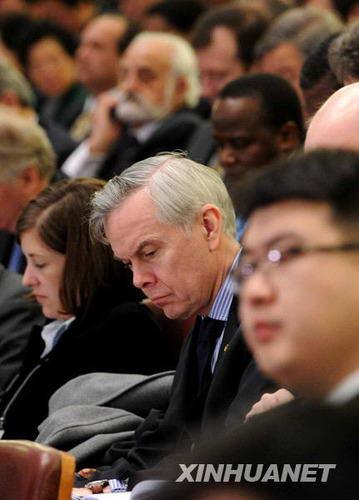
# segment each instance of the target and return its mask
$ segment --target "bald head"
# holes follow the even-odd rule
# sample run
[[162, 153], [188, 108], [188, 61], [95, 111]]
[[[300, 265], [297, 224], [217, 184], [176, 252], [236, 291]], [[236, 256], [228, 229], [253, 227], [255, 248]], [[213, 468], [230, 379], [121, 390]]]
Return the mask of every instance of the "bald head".
[[305, 150], [319, 148], [339, 148], [350, 149], [359, 151], [359, 83], [355, 83], [344, 87], [333, 94], [323, 105], [314, 116], [309, 126], [305, 142]]

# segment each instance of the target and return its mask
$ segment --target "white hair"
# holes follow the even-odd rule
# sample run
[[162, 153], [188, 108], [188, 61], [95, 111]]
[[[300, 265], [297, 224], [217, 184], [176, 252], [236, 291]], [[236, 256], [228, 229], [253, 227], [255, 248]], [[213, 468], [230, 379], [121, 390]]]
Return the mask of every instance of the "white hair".
[[194, 107], [198, 102], [200, 94], [200, 85], [197, 58], [194, 50], [186, 40], [180, 36], [168, 33], [142, 32], [136, 36], [131, 43], [131, 45], [141, 41], [148, 42], [157, 41], [161, 43], [168, 44], [173, 51], [171, 55], [172, 70], [174, 75], [184, 78], [187, 84], [187, 88], [184, 98], [184, 103], [189, 107]]
[[235, 215], [232, 202], [223, 182], [218, 174], [213, 168], [199, 164], [185, 157], [179, 153], [168, 153], [149, 158], [136, 163], [117, 176], [110, 180], [103, 189], [95, 194], [92, 201], [92, 211], [90, 219], [90, 227], [92, 235], [95, 239], [106, 242], [105, 227], [107, 216], [118, 207], [135, 191], [141, 189], [146, 189], [157, 209], [157, 217], [161, 222], [180, 227], [187, 231], [191, 230], [198, 212], [206, 203], [214, 204], [220, 210], [223, 220], [223, 234], [235, 238]]
[[36, 123], [28, 118], [22, 117], [4, 110], [0, 110], [0, 177], [1, 181], [10, 181], [29, 166], [33, 166], [38, 169], [40, 177], [45, 180], [50, 180], [55, 170], [55, 154], [46, 134], [44, 130]]

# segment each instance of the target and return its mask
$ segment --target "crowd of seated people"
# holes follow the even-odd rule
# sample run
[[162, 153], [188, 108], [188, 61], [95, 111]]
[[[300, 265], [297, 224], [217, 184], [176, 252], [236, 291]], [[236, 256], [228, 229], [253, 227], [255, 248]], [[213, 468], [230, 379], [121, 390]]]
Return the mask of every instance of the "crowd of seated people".
[[[3, 438], [35, 440], [49, 412], [49, 399], [68, 381], [93, 372], [148, 374], [176, 369], [167, 411], [153, 409], [129, 441], [114, 441], [98, 461], [77, 473], [75, 495], [121, 490], [126, 480], [130, 488], [146, 479], [173, 478], [173, 467], [194, 457], [212, 457], [203, 444], [212, 435], [219, 437], [281, 403], [289, 409], [277, 418], [292, 419], [298, 400], [351, 402], [348, 412], [356, 412], [358, 357], [354, 332], [358, 325], [355, 306], [357, 255], [357, 171], [359, 82], [357, 65], [359, 2], [300, 0], [117, 0], [9, 0], [0, 5], [0, 411]], [[247, 443], [238, 459], [249, 460], [251, 446]], [[151, 483], [144, 499], [156, 493], [159, 485]], [[260, 435], [261, 416], [251, 432]], [[305, 266], [317, 259], [316, 273]], [[304, 411], [300, 425], [311, 425]], [[346, 335], [339, 340], [340, 322]], [[262, 498], [274, 496], [268, 488]], [[246, 427], [236, 429], [240, 438]], [[321, 148], [337, 151], [310, 151]]]

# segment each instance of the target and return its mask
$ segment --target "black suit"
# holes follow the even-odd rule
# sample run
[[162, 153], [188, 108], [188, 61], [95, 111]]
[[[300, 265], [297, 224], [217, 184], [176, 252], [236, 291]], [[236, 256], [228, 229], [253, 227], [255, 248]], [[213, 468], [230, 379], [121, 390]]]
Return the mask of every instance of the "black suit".
[[[114, 444], [104, 459], [112, 468], [96, 472], [93, 478], [124, 478], [133, 472], [132, 480], [136, 481], [148, 477], [154, 477], [155, 471], [148, 471], [138, 474], [133, 473], [158, 465], [159, 469], [166, 467], [171, 463], [167, 456], [179, 451], [186, 453], [197, 440], [201, 433], [203, 438], [214, 427], [223, 432], [230, 416], [237, 425], [249, 410], [265, 391], [273, 389], [273, 384], [262, 377], [256, 367], [246, 346], [236, 319], [235, 304], [233, 304], [226, 327], [219, 356], [208, 393], [202, 411], [196, 411], [197, 404], [195, 362], [196, 351], [195, 338], [193, 331], [187, 338], [181, 353], [174, 380], [169, 406], [164, 415], [154, 410], [136, 432], [135, 445], [127, 455], [122, 443]], [[158, 463], [163, 459], [163, 464]]]
[[13, 234], [10, 233], [4, 230], [0, 230], [0, 263], [4, 265], [5, 269], [7, 267], [10, 259], [15, 239]]
[[24, 363], [18, 378], [1, 402], [0, 409], [2, 413], [19, 386], [34, 367], [38, 367], [11, 404], [6, 417], [4, 438], [13, 439], [34, 439], [38, 434], [37, 427], [48, 415], [48, 401], [51, 395], [66, 382], [75, 377], [86, 373], [95, 372], [132, 373], [149, 374], [171, 369], [175, 366], [175, 356], [169, 345], [170, 339], [158, 329], [148, 308], [136, 303], [116, 303], [115, 291], [112, 296], [102, 293], [90, 310], [76, 318], [49, 354], [40, 360], [44, 345], [40, 333], [42, 328], [35, 328], [31, 335]]
[[119, 174], [134, 163], [162, 152], [169, 152], [175, 150], [186, 150], [190, 140], [197, 129], [203, 122], [201, 118], [192, 111], [188, 109], [181, 109], [162, 121], [160, 125], [146, 141], [142, 143], [137, 142], [130, 134], [128, 130], [124, 130], [116, 143], [111, 147], [106, 156], [98, 176], [102, 178], [107, 179]]

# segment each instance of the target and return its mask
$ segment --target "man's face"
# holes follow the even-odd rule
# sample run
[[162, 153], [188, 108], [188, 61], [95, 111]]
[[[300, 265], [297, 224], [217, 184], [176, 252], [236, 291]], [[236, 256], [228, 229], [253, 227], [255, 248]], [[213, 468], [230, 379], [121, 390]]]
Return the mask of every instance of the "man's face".
[[118, 62], [119, 56], [117, 46], [126, 28], [126, 24], [121, 18], [115, 19], [108, 17], [99, 17], [88, 24], [84, 29], [81, 34], [80, 44], [76, 54], [79, 81], [85, 85], [88, 89], [96, 95], [101, 92], [106, 91], [116, 86], [118, 75]]
[[177, 88], [177, 80], [173, 74], [171, 68], [173, 52], [167, 44], [159, 41], [134, 41], [125, 52], [121, 60], [118, 86], [119, 90], [119, 103], [117, 109], [117, 116], [127, 123], [138, 124], [162, 118], [174, 111], [179, 104], [183, 104], [182, 96]]
[[196, 50], [200, 72], [201, 88], [201, 96], [212, 102], [227, 83], [240, 76], [245, 72], [245, 67], [239, 58], [238, 60], [237, 48], [235, 38], [231, 31], [228, 28], [219, 26], [213, 29], [211, 44], [209, 46]]
[[0, 229], [15, 233], [16, 221], [25, 203], [20, 188], [16, 179], [12, 181], [0, 181]]
[[[354, 252], [313, 252], [287, 260], [279, 264], [266, 264], [258, 269], [242, 283], [240, 313], [246, 339], [261, 369], [280, 383], [307, 397], [323, 397], [346, 375], [359, 367], [359, 311], [357, 298], [359, 293], [359, 254]], [[334, 224], [329, 206], [324, 203], [301, 201], [282, 201], [257, 210], [248, 220], [248, 228], [244, 235], [242, 260], [252, 262], [261, 258], [271, 249], [286, 250], [290, 248], [316, 245], [335, 246], [352, 239], [348, 237]]]
[[292, 84], [297, 91], [299, 96], [301, 96], [300, 79], [300, 75], [304, 60], [303, 56], [293, 43], [281, 43], [264, 55], [256, 65], [256, 69], [261, 72], [271, 73], [282, 77]]
[[216, 252], [211, 252], [206, 229], [200, 217], [196, 221], [190, 234], [186, 234], [181, 228], [160, 222], [156, 216], [156, 209], [146, 190], [142, 189], [133, 193], [124, 201], [120, 207], [111, 212], [106, 221], [106, 235], [111, 245], [115, 256], [132, 268], [134, 285], [142, 290], [152, 301], [156, 306], [162, 309], [168, 318], [187, 318], [194, 314], [205, 314], [208, 310], [213, 299], [218, 290], [218, 265]]
[[231, 98], [217, 99], [214, 104], [211, 118], [214, 136], [218, 144], [217, 148], [220, 165], [223, 167], [226, 181], [237, 181], [255, 167], [260, 167], [275, 159], [279, 152], [279, 135], [264, 125], [260, 110], [260, 101], [251, 97]]

